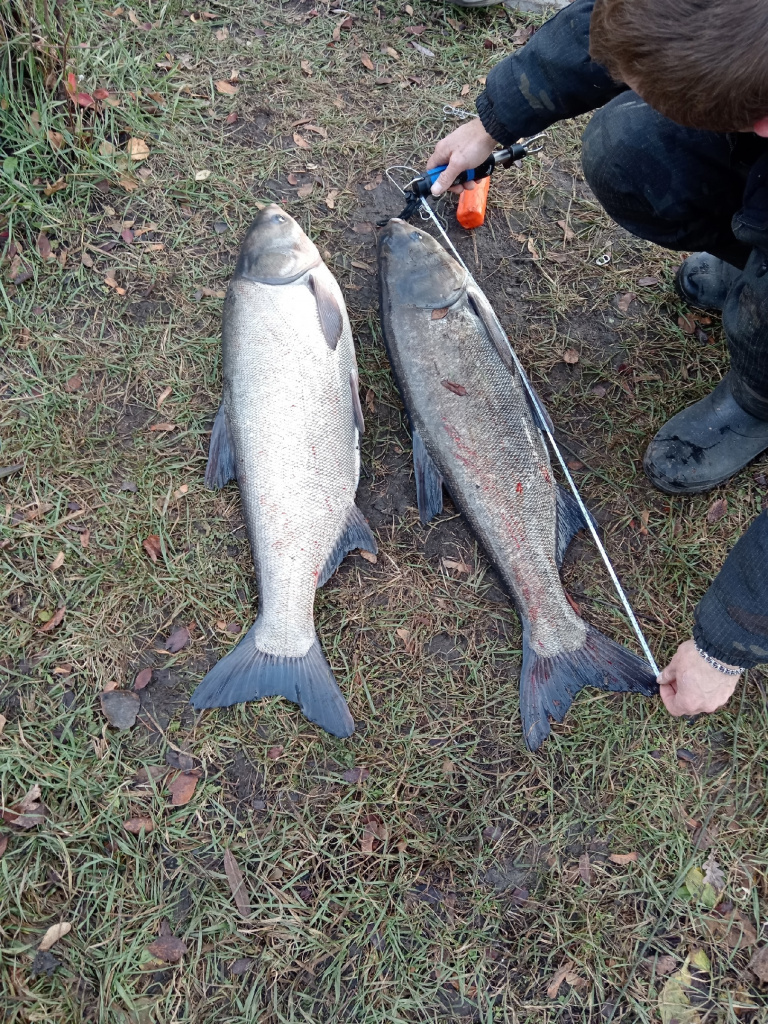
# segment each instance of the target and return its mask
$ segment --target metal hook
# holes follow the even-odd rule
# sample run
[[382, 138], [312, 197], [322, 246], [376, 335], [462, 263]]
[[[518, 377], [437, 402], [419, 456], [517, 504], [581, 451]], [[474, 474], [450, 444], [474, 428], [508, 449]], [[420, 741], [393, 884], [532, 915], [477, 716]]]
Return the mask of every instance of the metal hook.
[[530, 143], [531, 143], [539, 139], [545, 139], [547, 134], [546, 132], [541, 132], [527, 139], [523, 140], [521, 144], [525, 147], [528, 155], [530, 155], [542, 151], [544, 147], [544, 143], [534, 148], [530, 148]]
[[449, 104], [445, 104], [442, 109], [444, 114], [448, 116], [454, 116], [462, 119], [466, 119], [479, 116], [471, 111], [467, 111]]

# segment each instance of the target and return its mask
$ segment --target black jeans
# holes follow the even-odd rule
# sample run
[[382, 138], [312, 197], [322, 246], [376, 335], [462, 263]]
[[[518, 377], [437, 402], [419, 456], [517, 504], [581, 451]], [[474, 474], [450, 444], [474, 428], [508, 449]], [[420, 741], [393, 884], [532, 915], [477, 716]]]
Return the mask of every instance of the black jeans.
[[585, 176], [597, 198], [615, 221], [635, 235], [673, 250], [706, 251], [743, 270], [730, 292], [722, 315], [729, 346], [737, 400], [751, 413], [768, 420], [768, 187], [756, 181], [763, 166], [768, 173], [768, 141], [751, 133], [716, 133], [684, 128], [657, 113], [631, 91], [624, 92], [597, 111], [584, 132], [582, 159]]

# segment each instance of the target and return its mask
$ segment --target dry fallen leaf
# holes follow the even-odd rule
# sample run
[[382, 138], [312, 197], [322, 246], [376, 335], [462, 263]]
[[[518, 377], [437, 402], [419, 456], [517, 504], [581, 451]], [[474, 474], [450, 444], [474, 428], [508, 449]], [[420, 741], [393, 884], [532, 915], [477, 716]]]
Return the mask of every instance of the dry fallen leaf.
[[164, 645], [166, 650], [172, 653], [177, 653], [185, 647], [190, 642], [190, 630], [186, 627], [182, 626], [174, 630]]
[[768, 945], [765, 945], [755, 953], [748, 966], [749, 968], [763, 984], [768, 984]]
[[143, 829], [146, 834], [153, 830], [154, 826], [153, 820], [149, 817], [136, 817], [128, 819], [124, 822], [123, 826], [126, 831], [134, 835], [139, 835]]
[[40, 943], [37, 951], [44, 952], [50, 949], [57, 942], [71, 931], [73, 925], [69, 922], [60, 922], [49, 927]]
[[176, 429], [176, 425], [170, 422], [165, 421], [150, 425], [149, 430], [153, 432], [170, 432]]
[[638, 285], [642, 287], [650, 287], [658, 283], [659, 279], [657, 277], [650, 276], [638, 279]]
[[319, 135], [322, 139], [327, 139], [327, 131], [324, 127], [315, 125], [310, 123], [306, 123], [305, 129]]
[[37, 237], [37, 245], [38, 251], [42, 259], [46, 260], [52, 258], [52, 250], [49, 238], [44, 231], [40, 231]]
[[293, 134], [293, 141], [299, 148], [304, 149], [310, 149], [311, 147], [310, 143], [299, 134], [297, 132]]
[[571, 971], [573, 964], [571, 961], [566, 961], [556, 972], [547, 988], [547, 997], [554, 1000], [557, 996], [560, 988], [567, 974]]
[[7, 718], [2, 714], [0, 714], [0, 734], [2, 734], [4, 728], [7, 722]]
[[361, 62], [368, 70], [373, 71], [374, 69], [374, 65], [370, 56], [368, 53], [363, 52], [361, 55]]
[[212, 173], [211, 170], [206, 169], [202, 169], [195, 172], [194, 177], [195, 181], [205, 181], [210, 178]]
[[689, 335], [693, 335], [696, 329], [696, 323], [692, 316], [688, 315], [689, 316], [680, 315], [677, 322], [679, 327], [684, 334]]
[[389, 46], [382, 47], [382, 52], [386, 54], [395, 59], [399, 59], [400, 55], [393, 47]]
[[378, 559], [376, 555], [368, 551], [363, 549], [359, 549], [358, 554], [365, 560], [372, 564], [377, 564]]
[[152, 678], [153, 670], [148, 667], [141, 670], [136, 676], [133, 687], [134, 691], [138, 691], [143, 689], [148, 685]]
[[224, 868], [237, 909], [243, 918], [249, 918], [251, 914], [251, 907], [243, 875], [231, 851], [227, 849], [224, 854]]
[[565, 350], [562, 357], [564, 362], [570, 365], [576, 365], [579, 361], [579, 354], [574, 348], [570, 348]]
[[[744, 949], [755, 945], [758, 939], [757, 932], [753, 923], [748, 916], [738, 909], [733, 909], [731, 904], [726, 904], [727, 909], [719, 916], [712, 916], [705, 919], [704, 923], [713, 939], [723, 941], [731, 949]], [[716, 915], [720, 907], [715, 907]]]
[[444, 558], [442, 561], [443, 566], [447, 569], [451, 570], [455, 570], [461, 573], [467, 574], [471, 574], [472, 570], [472, 566], [461, 560], [458, 561]]
[[376, 830], [369, 824], [364, 829], [361, 841], [361, 852], [365, 855], [369, 855], [373, 853], [373, 844], [376, 837]]
[[50, 568], [53, 572], [57, 570], [64, 564], [65, 556], [63, 551], [59, 551], [52, 562]]
[[81, 260], [82, 264], [88, 268], [93, 268], [94, 264], [93, 258], [84, 250], [81, 254]]
[[177, 775], [168, 787], [172, 797], [172, 806], [182, 806], [187, 804], [193, 796], [198, 780], [198, 775], [187, 773], [182, 772]]
[[40, 628], [39, 626], [41, 632], [47, 632], [51, 631], [63, 621], [65, 614], [65, 606], [60, 606], [52, 616], [52, 617], [45, 622]]
[[464, 84], [461, 89], [460, 94], [463, 98], [469, 94], [471, 87], [469, 84]]
[[63, 147], [64, 143], [64, 139], [63, 134], [49, 129], [47, 132], [47, 138], [51, 148], [57, 151]]
[[564, 238], [562, 239], [566, 242], [570, 242], [576, 237], [574, 232], [566, 220], [558, 220], [557, 224], [563, 231]]
[[637, 296], [632, 292], [623, 294], [618, 298], [617, 305], [618, 310], [623, 313], [627, 313], [631, 304]]
[[370, 777], [370, 771], [363, 767], [356, 767], [348, 769], [342, 773], [342, 778], [347, 782], [353, 784], [358, 784], [364, 781]]
[[238, 91], [238, 87], [225, 80], [220, 80], [215, 82], [215, 87], [217, 92], [224, 95], [235, 96]]
[[2, 858], [7, 849], [9, 838], [6, 834], [5, 836], [0, 836], [0, 858]]
[[300, 187], [297, 191], [297, 196], [300, 198], [307, 198], [312, 192], [314, 188], [314, 182], [310, 182]]
[[90, 529], [86, 528], [79, 534], [81, 547], [85, 549], [89, 548], [90, 536]]
[[267, 756], [272, 760], [277, 760], [282, 754], [284, 750], [283, 745], [272, 745], [267, 752]]
[[593, 881], [593, 871], [588, 852], [585, 852], [580, 856], [578, 869], [579, 875], [586, 886], [590, 886]]
[[336, 198], [338, 197], [339, 193], [339, 189], [331, 189], [325, 198], [326, 206], [330, 209], [335, 209]]
[[724, 498], [717, 498], [712, 504], [708, 510], [706, 517], [706, 523], [713, 524], [721, 519], [727, 514], [728, 508], [727, 500]]
[[715, 856], [714, 851], [711, 851], [707, 859], [703, 864], [704, 874], [703, 883], [712, 885], [716, 890], [721, 891], [725, 889], [726, 880], [722, 870]]
[[131, 137], [126, 144], [126, 153], [132, 161], [138, 162], [147, 159], [150, 154], [149, 148], [146, 142], [142, 139]]
[[167, 920], [165, 918], [161, 924], [159, 936], [155, 941], [148, 946], [148, 950], [157, 958], [168, 963], [178, 963], [188, 951], [184, 942], [173, 935]]
[[610, 862], [620, 865], [636, 862], [638, 859], [638, 852], [634, 851], [624, 854], [610, 854], [608, 858]]
[[531, 255], [534, 261], [540, 261], [541, 257], [538, 251], [532, 238], [530, 236], [527, 240], [527, 248]]
[[143, 541], [142, 546], [152, 562], [156, 562], [162, 553], [160, 539], [159, 535], [155, 534], [154, 535], [150, 535]]
[[229, 30], [227, 27], [223, 27], [217, 30], [216, 30], [214, 34], [216, 39], [221, 42], [225, 41], [229, 36]]
[[161, 393], [158, 398], [156, 406], [158, 410], [173, 391], [171, 386], [167, 386]]
[[301, 60], [300, 64], [302, 73], [309, 77], [312, 77], [313, 71], [310, 62], [307, 60]]

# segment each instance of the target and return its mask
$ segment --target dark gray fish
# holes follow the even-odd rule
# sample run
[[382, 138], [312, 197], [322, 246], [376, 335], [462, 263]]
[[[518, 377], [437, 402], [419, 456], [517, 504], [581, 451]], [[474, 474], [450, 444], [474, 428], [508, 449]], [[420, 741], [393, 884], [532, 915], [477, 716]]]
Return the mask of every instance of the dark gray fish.
[[222, 706], [279, 694], [300, 705], [305, 716], [336, 736], [352, 735], [354, 723], [318, 641], [313, 620], [314, 591], [330, 577], [348, 552], [359, 547], [375, 553], [378, 545], [354, 500], [360, 469], [359, 438], [364, 429], [352, 335], [342, 293], [313, 243], [289, 215], [274, 204], [262, 210], [247, 231], [225, 301], [223, 321], [223, 399], [212, 430], [205, 480], [208, 487], [220, 487], [237, 478], [258, 580], [259, 616], [239, 644], [206, 675], [190, 699], [195, 708]]
[[460, 266], [433, 237], [401, 220], [392, 219], [379, 235], [379, 262], [382, 324], [389, 357], [412, 427], [417, 499], [422, 522], [427, 523], [442, 510], [442, 491], [444, 483], [515, 601], [523, 626], [523, 659], [520, 683], [520, 702], [525, 742], [536, 750], [550, 732], [549, 718], [562, 721], [577, 692], [586, 686], [651, 695], [658, 692], [654, 676], [645, 662], [586, 623], [573, 609], [562, 587], [558, 569], [572, 536], [585, 525], [576, 501], [553, 480], [546, 444], [506, 341], [485, 298]]

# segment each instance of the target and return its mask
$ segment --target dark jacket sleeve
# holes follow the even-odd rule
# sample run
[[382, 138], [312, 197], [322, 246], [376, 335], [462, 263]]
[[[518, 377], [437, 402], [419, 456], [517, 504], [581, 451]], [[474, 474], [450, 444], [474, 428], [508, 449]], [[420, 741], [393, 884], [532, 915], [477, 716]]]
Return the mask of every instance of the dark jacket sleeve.
[[521, 138], [536, 134], [556, 122], [598, 108], [628, 87], [613, 80], [605, 68], [591, 60], [589, 54], [590, 21], [594, 0], [575, 0], [545, 23], [522, 48], [496, 65], [489, 74], [485, 91], [478, 98], [476, 106], [485, 130], [504, 146], [509, 145]]
[[694, 640], [705, 652], [726, 663], [748, 668], [768, 661], [768, 512], [764, 511], [755, 520], [730, 552], [721, 570], [695, 609]]

